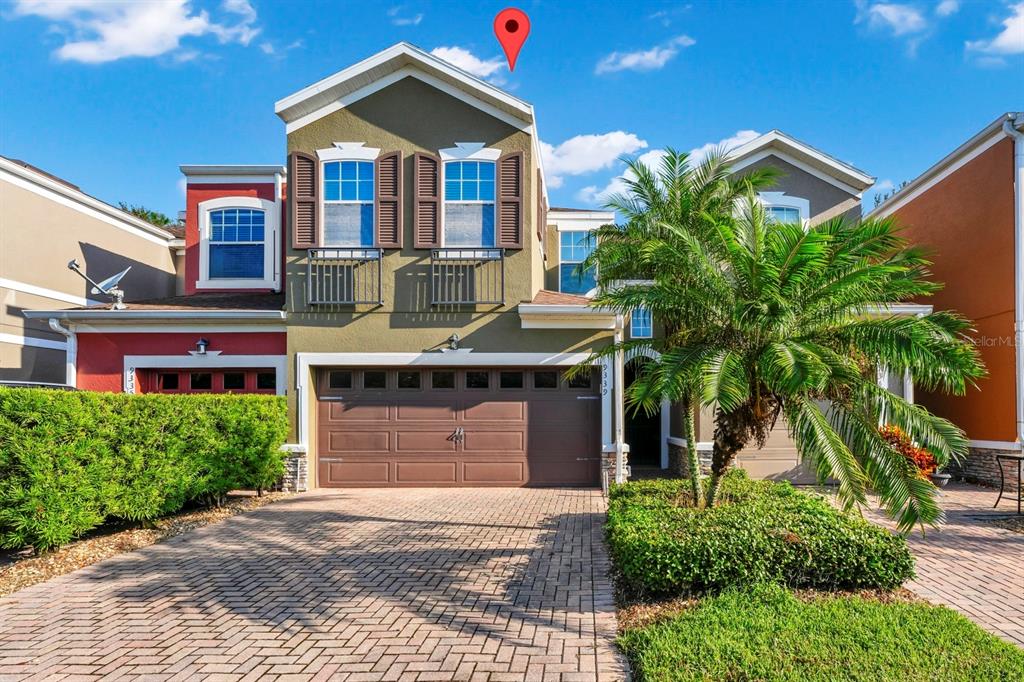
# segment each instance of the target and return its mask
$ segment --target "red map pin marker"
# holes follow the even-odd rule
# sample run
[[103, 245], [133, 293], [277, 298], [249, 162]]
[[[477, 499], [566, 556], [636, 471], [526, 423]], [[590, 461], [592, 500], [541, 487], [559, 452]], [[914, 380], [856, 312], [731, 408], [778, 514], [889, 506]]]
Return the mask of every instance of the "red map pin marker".
[[529, 33], [530, 25], [528, 16], [522, 11], [516, 8], [507, 8], [498, 13], [494, 21], [494, 29], [496, 36], [504, 51], [508, 61], [510, 71], [514, 70], [518, 55]]

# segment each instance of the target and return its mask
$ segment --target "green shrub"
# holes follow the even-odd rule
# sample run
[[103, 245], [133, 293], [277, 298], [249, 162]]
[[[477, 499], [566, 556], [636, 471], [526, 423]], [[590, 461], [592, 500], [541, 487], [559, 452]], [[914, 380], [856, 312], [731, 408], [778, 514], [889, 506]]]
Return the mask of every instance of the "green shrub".
[[284, 456], [279, 450], [289, 430], [284, 399], [258, 395], [211, 395], [197, 396], [131, 395], [0, 388], [0, 546], [18, 548], [29, 544], [40, 550], [61, 546], [109, 519], [150, 520], [178, 510], [191, 501], [217, 503], [232, 489], [268, 489], [284, 472]]
[[697, 509], [679, 501], [686, 500], [686, 481], [657, 481], [630, 483], [613, 488], [608, 511], [607, 533], [612, 556], [627, 586], [638, 593], [683, 594], [757, 582], [773, 582], [795, 587], [836, 588], [894, 588], [913, 576], [913, 559], [904, 539], [853, 514], [841, 512], [820, 496], [795, 490], [790, 484], [751, 480], [739, 469], [723, 478], [722, 504], [710, 509]]
[[618, 640], [631, 660], [638, 681], [674, 682], [716, 680], [746, 680], [806, 682], [831, 682], [835, 680], [857, 680], [867, 682], [927, 682], [1024, 681], [1024, 652], [990, 634], [950, 609], [918, 603], [888, 603], [852, 596], [832, 597], [801, 601], [776, 584], [729, 589], [719, 595], [702, 599], [697, 605], [658, 623], [624, 633]]

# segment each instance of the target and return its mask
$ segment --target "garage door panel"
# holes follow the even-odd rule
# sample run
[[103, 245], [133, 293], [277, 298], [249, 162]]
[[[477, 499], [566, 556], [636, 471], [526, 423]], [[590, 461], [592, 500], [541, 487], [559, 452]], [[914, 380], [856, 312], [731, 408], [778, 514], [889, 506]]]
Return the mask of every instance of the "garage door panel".
[[365, 421], [372, 422], [386, 421], [389, 416], [389, 404], [371, 403], [359, 403], [348, 401], [332, 400], [326, 402], [328, 409], [327, 417], [330, 421], [339, 422]]
[[464, 438], [464, 450], [467, 454], [480, 451], [489, 452], [497, 451], [506, 452], [522, 452], [525, 448], [523, 431], [494, 431], [466, 430]]
[[396, 431], [396, 451], [404, 453], [421, 452], [437, 452], [456, 453], [457, 443], [452, 437], [452, 430], [447, 430], [435, 432], [415, 430], [417, 431]]
[[531, 425], [529, 432], [529, 442], [532, 449], [549, 453], [546, 458], [562, 459], [569, 457], [592, 455], [594, 443], [586, 432], [574, 432], [563, 429], [559, 430], [543, 430], [535, 428]]
[[464, 411], [463, 420], [467, 422], [480, 421], [523, 421], [526, 412], [525, 405], [520, 401], [496, 401], [467, 402]]
[[525, 473], [526, 464], [522, 461], [514, 462], [464, 462], [463, 477], [465, 484], [495, 484], [520, 485], [526, 480]]
[[321, 459], [319, 463], [319, 477], [321, 486], [342, 485], [384, 485], [390, 483], [389, 474], [389, 464], [385, 461], [348, 461]]
[[529, 420], [532, 425], [554, 424], [563, 426], [568, 423], [575, 423], [585, 424], [589, 417], [593, 408], [591, 401], [581, 400], [575, 395], [566, 400], [540, 400], [532, 402], [530, 407]]
[[396, 420], [400, 422], [405, 421], [438, 421], [455, 422], [457, 414], [457, 407], [451, 404], [427, 404], [411, 402], [407, 403], [398, 403], [396, 411]]
[[375, 431], [354, 431], [343, 430], [329, 432], [328, 448], [330, 452], [335, 453], [350, 451], [351, 452], [388, 452], [390, 448], [390, 433]]
[[529, 477], [531, 481], [541, 481], [546, 484], [583, 485], [591, 483], [597, 479], [599, 462], [586, 459], [582, 461], [573, 459], [560, 461], [529, 461]]
[[399, 461], [395, 463], [397, 483], [422, 483], [426, 484], [449, 483], [457, 483], [457, 463], [452, 461], [446, 462], [417, 462]]

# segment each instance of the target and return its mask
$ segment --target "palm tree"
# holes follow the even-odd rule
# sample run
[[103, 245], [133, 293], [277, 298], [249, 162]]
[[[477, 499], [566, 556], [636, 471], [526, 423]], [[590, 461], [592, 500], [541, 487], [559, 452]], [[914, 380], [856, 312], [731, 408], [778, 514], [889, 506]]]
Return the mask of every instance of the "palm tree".
[[[809, 227], [771, 222], [754, 192], [773, 177], [762, 172], [731, 181], [727, 160], [717, 153], [691, 168], [685, 154], [669, 151], [657, 172], [631, 161], [625, 191], [608, 202], [624, 219], [623, 225], [602, 227], [595, 250], [582, 267], [598, 267], [601, 288], [593, 303], [626, 314], [643, 307], [666, 329], [663, 338], [623, 342], [624, 350], [646, 347], [656, 351], [659, 357], [643, 366], [627, 395], [632, 408], [652, 410], [665, 398], [686, 404], [691, 420], [693, 404], [713, 408], [715, 423], [711, 478], [705, 498], [708, 505], [715, 504], [720, 478], [745, 446], [762, 443], [782, 415], [802, 459], [813, 466], [819, 480], [836, 479], [840, 498], [847, 507], [866, 502], [866, 490], [874, 490], [903, 530], [942, 519], [934, 486], [878, 434], [882, 416], [933, 453], [941, 466], [967, 452], [967, 439], [959, 428], [877, 385], [877, 367], [908, 373], [921, 388], [963, 394], [984, 372], [976, 350], [966, 337], [969, 324], [951, 311], [907, 317], [887, 313], [887, 306], [929, 295], [940, 287], [931, 281], [923, 253], [905, 243], [891, 220], [854, 221], [838, 218]], [[616, 352], [614, 345], [592, 359]]]

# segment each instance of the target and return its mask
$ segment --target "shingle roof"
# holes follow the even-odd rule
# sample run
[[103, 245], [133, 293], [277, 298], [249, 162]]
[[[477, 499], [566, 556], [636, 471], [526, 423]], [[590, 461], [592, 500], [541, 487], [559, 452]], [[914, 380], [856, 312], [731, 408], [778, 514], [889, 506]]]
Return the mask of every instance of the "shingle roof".
[[584, 296], [541, 289], [537, 294], [532, 301], [533, 304], [550, 305], [588, 305], [592, 300]]
[[[210, 293], [126, 302], [126, 310], [222, 310], [226, 311], [239, 310], [282, 310], [285, 302], [284, 293], [257, 294], [241, 293], [214, 294]], [[87, 310], [108, 308], [109, 304], [101, 304], [85, 307], [73, 308], [70, 310]]]

